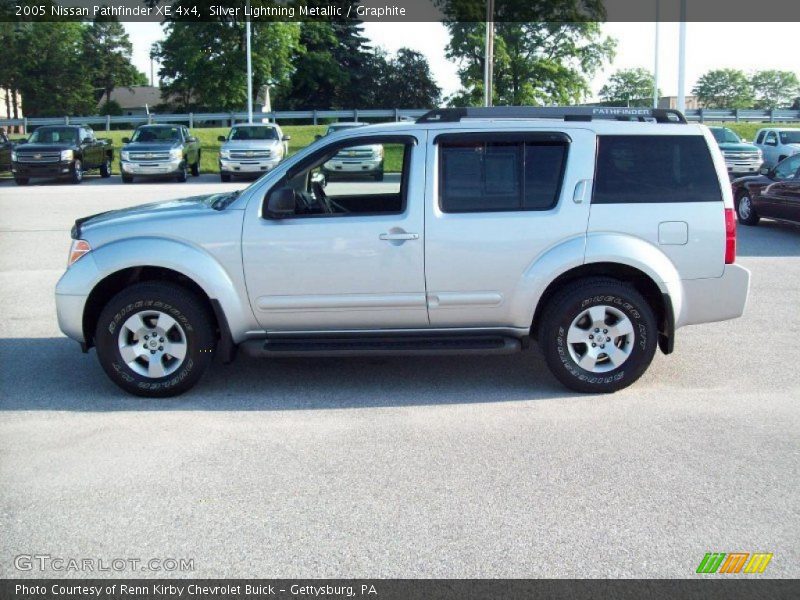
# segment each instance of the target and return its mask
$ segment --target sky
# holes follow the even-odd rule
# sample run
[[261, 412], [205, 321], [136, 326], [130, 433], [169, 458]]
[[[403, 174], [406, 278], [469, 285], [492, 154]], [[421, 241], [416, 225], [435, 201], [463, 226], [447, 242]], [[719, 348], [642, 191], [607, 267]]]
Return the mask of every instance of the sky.
[[[797, 58], [797, 23], [687, 23], [687, 96], [698, 78], [709, 70], [719, 68], [735, 68], [750, 72], [763, 69], [790, 70], [800, 74], [800, 63]], [[459, 89], [457, 65], [445, 58], [445, 48], [450, 37], [441, 23], [420, 23], [364, 23], [364, 33], [376, 45], [392, 53], [405, 46], [423, 53], [428, 59], [433, 74], [446, 97]], [[617, 52], [615, 60], [593, 78], [591, 86], [595, 95], [617, 69], [643, 67], [652, 71], [654, 67], [655, 23], [607, 23], [602, 26], [605, 34], [618, 39]], [[678, 84], [678, 23], [661, 23], [660, 27], [659, 62], [659, 85], [664, 95], [676, 95]], [[125, 23], [134, 46], [134, 64], [150, 77], [149, 47], [163, 36], [161, 26], [155, 23]], [[756, 42], [754, 34], [756, 30], [769, 33], [769, 43]]]

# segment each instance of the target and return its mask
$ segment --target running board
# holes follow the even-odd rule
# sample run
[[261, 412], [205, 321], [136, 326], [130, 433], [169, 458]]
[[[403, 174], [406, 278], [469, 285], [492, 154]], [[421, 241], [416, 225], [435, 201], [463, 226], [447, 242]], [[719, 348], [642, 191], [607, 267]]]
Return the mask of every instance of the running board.
[[255, 357], [280, 356], [284, 357], [347, 356], [455, 355], [468, 354], [511, 354], [521, 350], [521, 340], [509, 336], [434, 336], [430, 337], [412, 336], [379, 337], [369, 336], [347, 337], [309, 337], [269, 338], [265, 340], [251, 340], [241, 343], [240, 348], [245, 354]]

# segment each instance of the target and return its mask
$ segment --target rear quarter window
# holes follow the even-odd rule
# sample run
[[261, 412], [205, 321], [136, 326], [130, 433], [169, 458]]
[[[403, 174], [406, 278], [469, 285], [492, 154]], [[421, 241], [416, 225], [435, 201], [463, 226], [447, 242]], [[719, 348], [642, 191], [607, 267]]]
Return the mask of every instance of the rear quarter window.
[[637, 203], [672, 203], [722, 201], [722, 193], [718, 176], [705, 138], [701, 136], [611, 136], [598, 136], [598, 149], [592, 202], [596, 204]]

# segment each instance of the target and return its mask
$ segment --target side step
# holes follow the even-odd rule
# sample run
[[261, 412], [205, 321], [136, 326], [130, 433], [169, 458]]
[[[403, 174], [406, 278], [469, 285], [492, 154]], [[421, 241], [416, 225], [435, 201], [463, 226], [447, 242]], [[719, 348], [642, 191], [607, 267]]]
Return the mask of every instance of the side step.
[[510, 354], [521, 350], [521, 340], [510, 336], [484, 335], [480, 336], [406, 336], [384, 337], [363, 336], [353, 337], [292, 337], [270, 338], [263, 340], [250, 340], [242, 343], [239, 348], [247, 355], [256, 357], [279, 356], [285, 357], [348, 356], [454, 355], [467, 354]]

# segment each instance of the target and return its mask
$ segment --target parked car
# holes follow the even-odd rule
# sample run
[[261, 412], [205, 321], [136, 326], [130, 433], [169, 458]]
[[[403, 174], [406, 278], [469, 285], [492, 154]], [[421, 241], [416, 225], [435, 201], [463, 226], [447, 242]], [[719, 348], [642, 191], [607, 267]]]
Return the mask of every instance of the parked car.
[[800, 154], [796, 154], [778, 163], [774, 168], [764, 167], [759, 175], [739, 178], [731, 182], [738, 219], [744, 225], [757, 225], [762, 217], [791, 221], [800, 223]]
[[[68, 267], [55, 288], [60, 329], [87, 350], [96, 346], [100, 364], [115, 383], [132, 394], [160, 397], [182, 393], [196, 384], [216, 353], [224, 363], [233, 360], [236, 350], [263, 357], [479, 353], [502, 354], [520, 351], [536, 339], [556, 379], [580, 392], [612, 392], [630, 385], [645, 372], [657, 348], [671, 354], [679, 327], [734, 318], [742, 314], [748, 293], [749, 272], [736, 263], [735, 214], [727, 171], [716, 143], [706, 127], [688, 123], [678, 111], [597, 107], [557, 108], [499, 107], [432, 110], [415, 122], [358, 127], [306, 147], [242, 191], [133, 207], [79, 219], [73, 228]], [[323, 186], [315, 177], [333, 155], [372, 144], [402, 147], [401, 178], [380, 184], [368, 181]]]
[[57, 178], [66, 177], [76, 184], [80, 184], [86, 171], [97, 169], [102, 177], [106, 178], [111, 176], [113, 157], [113, 148], [109, 140], [97, 139], [92, 129], [86, 126], [60, 125], [56, 126], [41, 126], [32, 133], [27, 140], [19, 143], [11, 150], [12, 170], [17, 185], [28, 185], [30, 178], [36, 177]]
[[[321, 172], [327, 182], [335, 178], [342, 179], [365, 176], [371, 177], [377, 181], [382, 181], [384, 176], [384, 150], [381, 144], [368, 144], [363, 146], [351, 148], [337, 154], [324, 164]], [[325, 136], [342, 131], [364, 126], [364, 123], [356, 122], [341, 122], [329, 125], [326, 131]]]
[[174, 178], [180, 182], [186, 182], [190, 170], [193, 176], [200, 176], [201, 149], [199, 141], [192, 135], [187, 127], [180, 125], [159, 124], [138, 126], [131, 138], [123, 138], [124, 145], [120, 153], [120, 169], [123, 182], [132, 183], [135, 176], [160, 177]]
[[733, 176], [758, 173], [763, 161], [762, 151], [753, 144], [744, 142], [734, 131], [726, 127], [708, 127], [722, 152], [729, 174]]
[[800, 129], [778, 128], [771, 127], [760, 129], [756, 134], [755, 145], [763, 152], [764, 166], [768, 167], [772, 167], [786, 158], [794, 155], [800, 153]]
[[9, 171], [11, 170], [11, 152], [14, 145], [8, 138], [3, 130], [0, 130], [0, 172]]
[[254, 175], [258, 176], [274, 168], [288, 153], [288, 142], [291, 138], [283, 133], [278, 124], [241, 124], [233, 127], [227, 136], [219, 136], [218, 140], [223, 143], [220, 149], [219, 158], [220, 179], [224, 182], [229, 182], [234, 175]]

